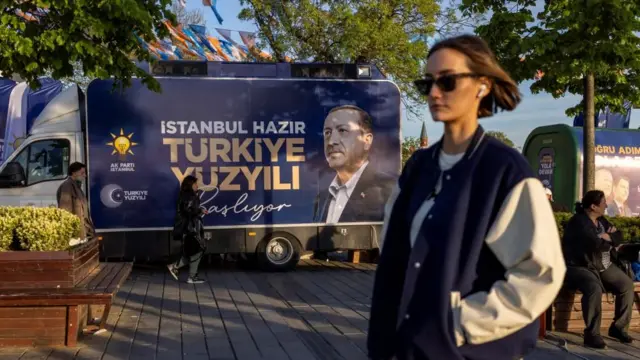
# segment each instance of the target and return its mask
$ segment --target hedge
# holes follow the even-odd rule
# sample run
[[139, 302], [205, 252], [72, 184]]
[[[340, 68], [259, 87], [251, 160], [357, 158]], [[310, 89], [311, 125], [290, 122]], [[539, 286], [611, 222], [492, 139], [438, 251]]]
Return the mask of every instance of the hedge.
[[0, 207], [0, 251], [24, 250], [29, 251], [57, 251], [69, 249], [69, 240], [79, 237], [80, 229], [80, 218], [64, 210], [50, 207]]
[[[619, 230], [622, 232], [624, 243], [640, 243], [640, 218], [636, 217], [606, 217], [609, 222]], [[569, 213], [555, 213], [556, 221], [561, 238], [562, 237], [565, 225], [574, 214]]]

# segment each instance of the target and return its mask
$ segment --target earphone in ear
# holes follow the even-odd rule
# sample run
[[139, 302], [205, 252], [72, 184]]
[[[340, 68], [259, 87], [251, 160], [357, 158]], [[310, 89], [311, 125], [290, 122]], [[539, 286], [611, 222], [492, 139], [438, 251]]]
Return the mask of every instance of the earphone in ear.
[[484, 95], [485, 90], [486, 92], [487, 86], [485, 84], [481, 84], [483, 85], [480, 85], [480, 89], [477, 95], [478, 98], [482, 96], [483, 95]]

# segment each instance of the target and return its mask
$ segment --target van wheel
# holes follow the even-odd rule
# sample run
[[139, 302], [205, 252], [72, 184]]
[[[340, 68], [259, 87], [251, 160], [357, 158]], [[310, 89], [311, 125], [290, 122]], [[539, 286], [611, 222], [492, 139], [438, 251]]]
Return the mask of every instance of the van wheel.
[[268, 271], [287, 271], [295, 268], [300, 258], [301, 248], [297, 239], [289, 234], [284, 232], [276, 232], [269, 235], [261, 241], [256, 250], [256, 254], [261, 268]]

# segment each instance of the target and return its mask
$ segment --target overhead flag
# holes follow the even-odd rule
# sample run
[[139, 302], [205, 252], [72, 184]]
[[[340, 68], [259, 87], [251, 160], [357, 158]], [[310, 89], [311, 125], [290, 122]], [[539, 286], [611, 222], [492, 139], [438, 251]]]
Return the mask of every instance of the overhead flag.
[[255, 39], [255, 33], [243, 31], [239, 31], [240, 37], [246, 47], [249, 54], [255, 57], [259, 57], [258, 61], [259, 60], [271, 60], [271, 56], [267, 52], [259, 50], [256, 46]]
[[248, 54], [248, 49], [242, 46], [235, 41], [231, 36], [231, 30], [225, 29], [216, 28], [216, 31], [225, 39], [220, 41], [223, 45], [223, 46], [227, 45], [233, 57], [237, 58], [242, 60], [246, 58]]
[[254, 47], [255, 47], [255, 34], [250, 32], [243, 31], [239, 31], [239, 34], [244, 44], [250, 49]]
[[212, 10], [216, 18], [220, 25], [224, 24], [223, 23], [223, 19], [217, 9], [217, 0], [202, 0], [203, 5], [205, 6], [209, 6]]
[[223, 38], [232, 43], [234, 43], [233, 39], [231, 37], [231, 30], [225, 29], [218, 28], [214, 29], [221, 35], [224, 37]]

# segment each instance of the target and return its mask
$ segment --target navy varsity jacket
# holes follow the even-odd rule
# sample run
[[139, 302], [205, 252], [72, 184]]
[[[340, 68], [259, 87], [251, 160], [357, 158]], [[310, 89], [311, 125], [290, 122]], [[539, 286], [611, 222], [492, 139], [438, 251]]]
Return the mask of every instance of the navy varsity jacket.
[[[426, 358], [434, 360], [496, 360], [519, 359], [536, 346], [538, 318], [550, 305], [561, 288], [566, 269], [554, 217], [542, 185], [534, 176], [523, 156], [494, 138], [485, 135], [479, 126], [464, 157], [448, 171], [440, 171], [438, 160], [441, 148], [441, 141], [426, 149], [417, 151], [408, 161], [386, 206], [380, 259], [375, 277], [368, 338], [368, 350], [371, 359], [389, 359], [403, 348], [412, 345], [418, 348]], [[441, 175], [443, 185], [431, 208], [426, 214], [418, 210], [433, 191]], [[412, 222], [417, 215], [423, 218], [421, 229], [412, 248], [409, 239]]]

